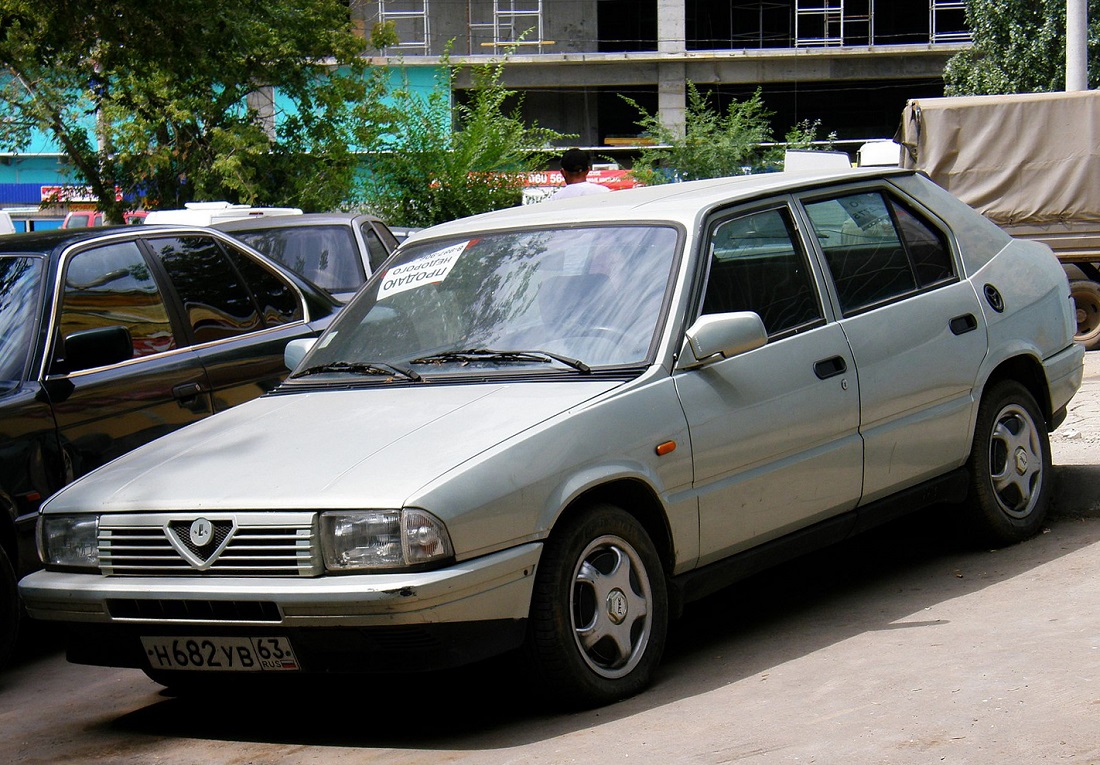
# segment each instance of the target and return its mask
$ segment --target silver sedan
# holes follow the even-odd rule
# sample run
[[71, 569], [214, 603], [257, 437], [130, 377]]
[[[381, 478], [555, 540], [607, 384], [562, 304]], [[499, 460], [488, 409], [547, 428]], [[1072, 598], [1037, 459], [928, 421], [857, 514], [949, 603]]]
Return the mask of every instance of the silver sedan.
[[1052, 480], [1048, 437], [1081, 382], [1082, 359], [1066, 277], [1049, 249], [1012, 239], [922, 176], [901, 170], [751, 176], [640, 189], [528, 207], [457, 221], [414, 234], [316, 341], [295, 342], [286, 352], [295, 373], [276, 391], [135, 451], [58, 493], [43, 508], [38, 531], [46, 569], [23, 580], [19, 590], [34, 617], [67, 623], [68, 656], [76, 662], [138, 667], [165, 684], [191, 689], [263, 675], [425, 670], [521, 648], [548, 692], [571, 704], [602, 704], [636, 693], [650, 683], [671, 623], [686, 602], [775, 563], [936, 502], [949, 502], [981, 544], [1008, 545], [1034, 535], [1047, 512]]

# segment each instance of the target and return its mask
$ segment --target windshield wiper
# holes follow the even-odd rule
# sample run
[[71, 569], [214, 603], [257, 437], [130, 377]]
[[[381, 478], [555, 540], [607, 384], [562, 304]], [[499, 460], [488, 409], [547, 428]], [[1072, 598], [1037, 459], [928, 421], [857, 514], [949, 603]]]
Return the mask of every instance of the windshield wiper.
[[292, 379], [310, 375], [328, 373], [344, 373], [368, 375], [390, 375], [397, 374], [415, 382], [420, 382], [423, 378], [414, 370], [398, 366], [385, 362], [357, 362], [337, 361], [310, 367], [291, 375]]
[[527, 362], [546, 363], [556, 361], [586, 374], [591, 373], [591, 368], [580, 360], [547, 351], [535, 350], [500, 350], [484, 348], [447, 351], [413, 359], [408, 363], [417, 364], [482, 361], [507, 363], [511, 362]]

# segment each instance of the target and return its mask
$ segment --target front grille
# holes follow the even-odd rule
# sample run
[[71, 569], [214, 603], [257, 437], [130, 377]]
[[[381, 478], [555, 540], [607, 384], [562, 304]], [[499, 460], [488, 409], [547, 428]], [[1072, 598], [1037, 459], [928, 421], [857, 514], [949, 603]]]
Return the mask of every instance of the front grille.
[[[179, 576], [308, 577], [321, 575], [322, 567], [317, 541], [316, 515], [312, 513], [243, 513], [231, 514], [191, 515], [139, 514], [104, 515], [100, 519], [98, 543], [101, 573], [111, 576]], [[199, 535], [191, 534], [196, 521], [203, 526]]]

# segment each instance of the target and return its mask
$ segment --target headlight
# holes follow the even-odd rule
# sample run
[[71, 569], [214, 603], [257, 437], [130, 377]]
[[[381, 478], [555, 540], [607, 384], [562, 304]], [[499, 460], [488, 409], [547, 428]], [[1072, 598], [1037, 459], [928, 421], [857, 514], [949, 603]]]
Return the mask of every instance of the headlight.
[[98, 515], [41, 515], [38, 522], [39, 554], [46, 565], [72, 568], [97, 569], [99, 565], [98, 544]]
[[445, 524], [426, 511], [415, 509], [397, 510], [336, 511], [323, 513], [321, 517], [321, 534], [325, 565], [329, 570], [390, 569], [413, 567], [442, 561], [453, 557], [453, 548]]

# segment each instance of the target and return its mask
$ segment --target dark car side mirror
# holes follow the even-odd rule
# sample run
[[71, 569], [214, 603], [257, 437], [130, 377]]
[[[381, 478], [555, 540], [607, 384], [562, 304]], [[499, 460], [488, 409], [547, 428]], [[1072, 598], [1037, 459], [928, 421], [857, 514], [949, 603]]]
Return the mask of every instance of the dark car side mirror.
[[123, 326], [111, 326], [74, 332], [64, 338], [65, 371], [71, 372], [118, 363], [133, 358], [133, 345], [129, 330]]

